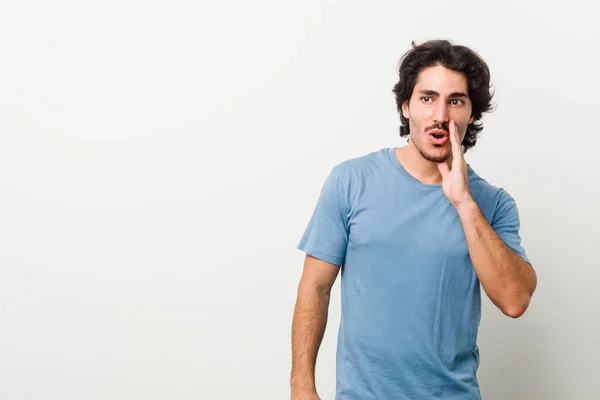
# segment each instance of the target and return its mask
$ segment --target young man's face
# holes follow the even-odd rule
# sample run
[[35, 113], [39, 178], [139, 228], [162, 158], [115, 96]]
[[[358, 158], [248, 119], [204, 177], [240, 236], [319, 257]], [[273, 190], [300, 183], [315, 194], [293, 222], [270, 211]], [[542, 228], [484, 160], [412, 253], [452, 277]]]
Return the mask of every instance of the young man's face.
[[460, 142], [464, 138], [468, 124], [472, 123], [474, 118], [471, 116], [472, 106], [468, 93], [466, 75], [449, 69], [439, 65], [426, 68], [419, 73], [418, 78], [409, 101], [402, 105], [403, 116], [409, 120], [411, 142], [425, 159], [434, 162], [443, 162], [451, 155], [451, 143], [448, 135], [449, 121], [453, 120], [457, 126]]

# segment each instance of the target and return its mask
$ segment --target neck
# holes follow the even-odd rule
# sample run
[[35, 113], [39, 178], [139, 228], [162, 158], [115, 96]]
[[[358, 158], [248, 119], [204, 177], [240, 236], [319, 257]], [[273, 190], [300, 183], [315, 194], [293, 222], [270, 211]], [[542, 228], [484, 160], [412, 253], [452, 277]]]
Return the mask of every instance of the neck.
[[[397, 148], [395, 152], [399, 161], [407, 172], [421, 182], [425, 184], [442, 184], [442, 177], [437, 165], [438, 163], [424, 158], [413, 144], [411, 140], [409, 144], [401, 148]], [[452, 157], [450, 156], [446, 161], [449, 169], [451, 169]]]

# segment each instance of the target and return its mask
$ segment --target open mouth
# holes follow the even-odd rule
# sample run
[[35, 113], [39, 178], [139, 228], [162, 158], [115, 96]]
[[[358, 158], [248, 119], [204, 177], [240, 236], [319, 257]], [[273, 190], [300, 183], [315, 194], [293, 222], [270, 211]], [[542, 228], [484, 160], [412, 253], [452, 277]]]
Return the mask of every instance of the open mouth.
[[430, 134], [430, 139], [431, 143], [435, 145], [436, 147], [445, 145], [448, 140], [449, 140], [449, 136], [446, 132], [438, 130], [431, 133]]

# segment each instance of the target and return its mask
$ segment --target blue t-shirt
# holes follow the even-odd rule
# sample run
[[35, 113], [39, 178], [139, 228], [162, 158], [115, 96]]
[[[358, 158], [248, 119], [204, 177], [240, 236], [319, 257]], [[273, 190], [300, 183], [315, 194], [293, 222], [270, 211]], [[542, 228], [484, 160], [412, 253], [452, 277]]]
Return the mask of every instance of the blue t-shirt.
[[[334, 167], [323, 185], [315, 210], [298, 245], [299, 249], [317, 258], [341, 266], [341, 298], [342, 312], [339, 330], [336, 363], [336, 400], [429, 399], [462, 400], [481, 399], [476, 373], [479, 365], [479, 350], [476, 342], [481, 313], [480, 285], [471, 262], [463, 229], [456, 210], [443, 193], [441, 185], [423, 184], [407, 172], [395, 156], [394, 148], [387, 148], [343, 162]], [[490, 224], [507, 245], [529, 262], [519, 236], [519, 217], [515, 201], [505, 190], [492, 186], [476, 174], [469, 165], [468, 172], [471, 193]]]

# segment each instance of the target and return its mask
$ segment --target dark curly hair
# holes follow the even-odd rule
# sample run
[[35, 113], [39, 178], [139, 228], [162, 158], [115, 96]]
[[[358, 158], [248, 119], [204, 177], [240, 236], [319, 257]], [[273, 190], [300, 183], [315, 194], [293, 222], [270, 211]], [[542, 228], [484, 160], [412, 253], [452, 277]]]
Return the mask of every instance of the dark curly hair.
[[402, 104], [410, 99], [419, 74], [424, 69], [431, 66], [441, 65], [447, 68], [464, 74], [467, 78], [468, 92], [472, 105], [473, 123], [468, 125], [465, 137], [462, 143], [464, 153], [476, 144], [479, 132], [483, 130], [483, 124], [479, 121], [484, 113], [492, 110], [492, 102], [493, 93], [491, 89], [489, 68], [482, 58], [475, 52], [467, 47], [453, 44], [447, 40], [431, 40], [418, 45], [412, 42], [412, 48], [402, 56], [398, 72], [399, 80], [394, 86], [393, 91], [401, 121], [400, 132], [401, 137], [410, 135], [408, 119], [402, 115]]

